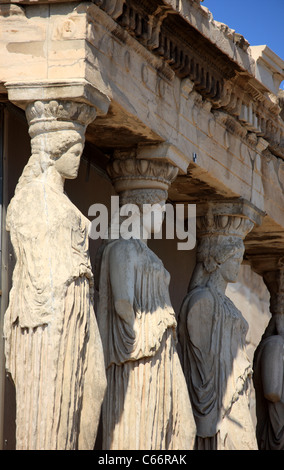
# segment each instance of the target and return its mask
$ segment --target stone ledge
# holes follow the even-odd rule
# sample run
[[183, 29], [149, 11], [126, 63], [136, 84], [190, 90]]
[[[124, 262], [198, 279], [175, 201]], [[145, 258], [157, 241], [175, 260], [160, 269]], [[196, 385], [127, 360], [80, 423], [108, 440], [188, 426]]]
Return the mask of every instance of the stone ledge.
[[5, 83], [5, 86], [8, 91], [8, 97], [10, 101], [21, 108], [25, 108], [28, 102], [39, 100], [54, 100], [58, 99], [67, 100], [72, 100], [85, 103], [96, 108], [99, 116], [107, 113], [110, 102], [109, 98], [85, 80], [60, 80], [56, 81], [42, 80], [43, 81], [29, 82], [9, 82]]

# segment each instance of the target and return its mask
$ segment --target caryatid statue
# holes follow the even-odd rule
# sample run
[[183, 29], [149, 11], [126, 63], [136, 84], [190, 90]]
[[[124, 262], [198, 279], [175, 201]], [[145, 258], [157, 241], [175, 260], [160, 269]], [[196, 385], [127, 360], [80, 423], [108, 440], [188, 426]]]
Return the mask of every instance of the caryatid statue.
[[256, 432], [258, 445], [260, 450], [284, 450], [284, 261], [283, 257], [277, 258], [273, 255], [268, 255], [273, 264], [275, 264], [275, 268], [267, 271], [263, 275], [263, 279], [270, 293], [270, 311], [272, 315], [266, 329], [256, 350], [254, 356], [253, 371], [254, 369], [253, 379], [256, 396], [256, 413], [257, 421]]
[[[176, 348], [176, 319], [169, 295], [170, 276], [157, 256], [147, 245], [151, 232], [159, 232], [163, 219], [163, 207], [167, 198], [167, 189], [177, 172], [176, 168], [166, 162], [129, 158], [117, 158], [110, 164], [110, 173], [114, 186], [120, 197], [121, 213], [121, 229], [117, 237], [110, 237], [103, 246], [100, 254], [98, 322], [104, 348], [107, 379], [107, 389], [102, 412], [103, 434], [103, 449], [119, 450], [164, 450], [193, 449], [195, 434], [195, 425], [185, 381]], [[123, 234], [123, 222], [128, 211], [132, 212], [132, 235]], [[155, 216], [151, 222], [151, 214]]]
[[234, 208], [234, 203], [216, 203], [205, 205], [204, 213], [197, 219], [197, 235], [198, 239], [197, 256], [197, 263], [191, 279], [188, 293], [184, 299], [178, 319], [179, 340], [181, 345], [181, 358], [197, 428], [195, 449], [200, 450], [248, 450], [257, 449], [255, 432], [250, 413], [247, 392], [248, 385], [251, 379], [252, 369], [245, 350], [245, 343], [248, 325], [241, 313], [225, 294], [227, 283], [236, 282], [244, 253], [243, 239], [253, 226], [253, 222], [249, 218], [242, 215], [242, 211]]
[[4, 326], [6, 366], [14, 381], [16, 392], [16, 449], [21, 450], [56, 450], [93, 449], [95, 441], [101, 406], [106, 386], [105, 371], [102, 346], [93, 308], [93, 276], [89, 258], [88, 245], [89, 222], [64, 193], [64, 180], [76, 178], [82, 153], [86, 126], [95, 118], [95, 109], [85, 104], [67, 101], [36, 101], [27, 106], [26, 112], [31, 140], [32, 153], [15, 190], [15, 194], [8, 207], [7, 224], [16, 258], [8, 309], [5, 314]]

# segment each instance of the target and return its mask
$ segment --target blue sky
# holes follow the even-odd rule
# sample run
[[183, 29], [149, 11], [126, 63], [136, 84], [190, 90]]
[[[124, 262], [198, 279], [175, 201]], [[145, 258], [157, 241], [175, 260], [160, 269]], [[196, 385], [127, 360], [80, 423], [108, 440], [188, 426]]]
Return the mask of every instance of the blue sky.
[[214, 19], [224, 23], [244, 36], [252, 46], [265, 44], [284, 60], [284, 0], [205, 0], [200, 4], [206, 7], [212, 12]]
[[[266, 45], [275, 52], [278, 56], [284, 60], [284, 0], [205, 0], [200, 4], [206, 7], [212, 12], [214, 19], [226, 24], [231, 28], [245, 37], [251, 46], [262, 45]], [[284, 80], [279, 88], [284, 89]]]

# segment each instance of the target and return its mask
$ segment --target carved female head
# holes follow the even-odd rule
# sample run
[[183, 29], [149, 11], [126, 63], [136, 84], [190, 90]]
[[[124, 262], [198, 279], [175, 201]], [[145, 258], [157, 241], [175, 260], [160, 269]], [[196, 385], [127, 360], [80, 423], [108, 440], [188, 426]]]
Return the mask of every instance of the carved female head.
[[51, 132], [37, 136], [31, 141], [32, 151], [32, 155], [38, 155], [38, 160], [42, 174], [51, 166], [53, 166], [63, 178], [72, 179], [77, 177], [80, 162], [80, 158], [84, 147], [84, 133], [73, 130], [58, 130], [60, 131]]
[[217, 235], [215, 236], [208, 236], [201, 238], [198, 248], [197, 255], [197, 262], [196, 271], [192, 281], [196, 285], [202, 285], [206, 284], [209, 278], [221, 277], [226, 283], [231, 282], [236, 282], [239, 272], [240, 266], [242, 262], [244, 251], [243, 239], [235, 236]]
[[81, 156], [84, 144], [84, 138], [86, 126], [94, 119], [96, 114], [95, 109], [85, 104], [69, 101], [37, 101], [29, 104], [26, 110], [26, 114], [29, 125], [29, 131], [31, 138], [31, 142], [32, 154], [25, 168], [17, 186], [16, 192], [32, 180], [45, 173], [52, 165], [62, 177], [70, 179], [76, 178], [78, 171]]

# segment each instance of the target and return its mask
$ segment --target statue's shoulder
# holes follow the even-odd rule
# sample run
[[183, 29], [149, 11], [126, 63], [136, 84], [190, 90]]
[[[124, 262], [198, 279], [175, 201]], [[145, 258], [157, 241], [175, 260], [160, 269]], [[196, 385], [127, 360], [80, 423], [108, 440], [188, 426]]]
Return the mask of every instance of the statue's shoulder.
[[[37, 206], [41, 208], [44, 201], [45, 203], [46, 194], [52, 193], [48, 186], [43, 184], [36, 179], [28, 183], [22, 187], [17, 190], [11, 200], [9, 205], [10, 211], [22, 211], [23, 209], [33, 211]], [[54, 197], [58, 200], [58, 194]]]
[[118, 238], [120, 239], [115, 239], [109, 242], [109, 247], [110, 251], [115, 252], [126, 252], [136, 250], [137, 252], [137, 247], [136, 240], [130, 239]]
[[109, 256], [114, 262], [118, 262], [124, 264], [130, 261], [133, 262], [138, 255], [139, 251], [139, 248], [136, 242], [136, 240], [130, 239], [129, 240], [120, 238], [122, 239], [114, 240], [108, 245]]
[[188, 293], [187, 300], [187, 307], [188, 313], [194, 314], [197, 312], [203, 313], [207, 312], [208, 314], [214, 311], [215, 302], [213, 294], [211, 290], [207, 287], [197, 287]]

